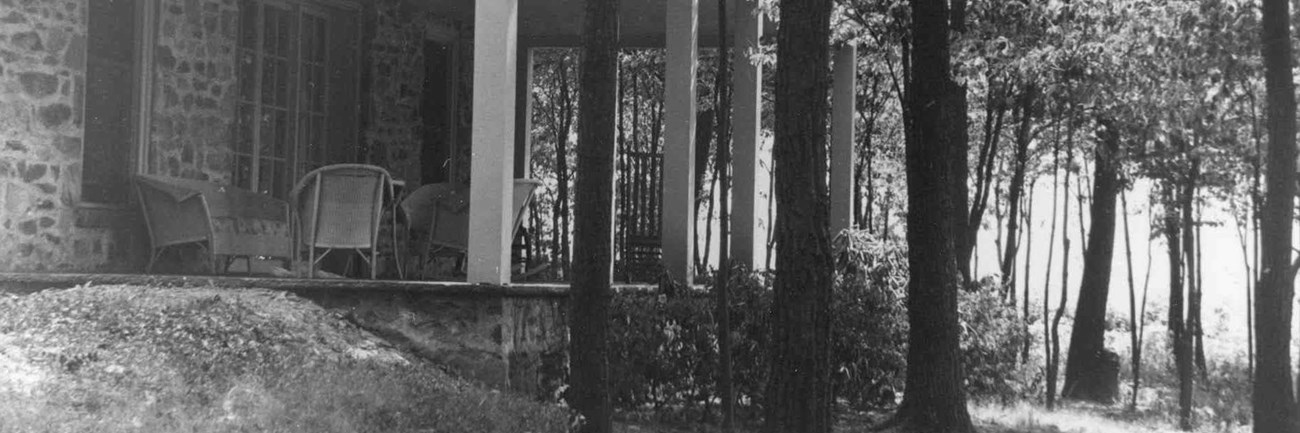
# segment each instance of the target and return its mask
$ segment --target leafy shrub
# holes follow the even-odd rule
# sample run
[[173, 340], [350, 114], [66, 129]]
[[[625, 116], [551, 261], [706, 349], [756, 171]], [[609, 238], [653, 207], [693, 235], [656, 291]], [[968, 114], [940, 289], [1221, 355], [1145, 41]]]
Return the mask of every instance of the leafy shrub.
[[1020, 314], [1015, 307], [1005, 303], [997, 290], [998, 281], [986, 280], [977, 285], [974, 289], [961, 291], [959, 295], [959, 316], [962, 329], [961, 349], [966, 375], [966, 392], [974, 397], [996, 398], [1006, 402], [1035, 393], [1038, 384], [1042, 382], [1041, 372], [1037, 364], [1027, 364], [1020, 359], [1021, 347], [1032, 338], [1025, 328]]
[[[716, 398], [717, 354], [712, 291], [692, 291], [677, 287], [664, 287], [658, 292], [628, 292], [615, 295], [611, 311], [611, 361], [615, 406], [632, 412], [647, 409], [660, 411], [705, 410]], [[907, 258], [905, 244], [856, 231], [844, 231], [833, 243], [837, 272], [832, 305], [832, 362], [835, 396], [861, 408], [891, 406], [903, 392], [908, 332], [906, 308]], [[1041, 380], [1038, 365], [1025, 365], [1018, 360], [1023, 343], [1030, 338], [1015, 308], [1002, 302], [991, 287], [963, 292], [959, 298], [968, 391], [975, 397], [1018, 397], [1030, 392]], [[762, 405], [769, 363], [767, 348], [772, 291], [770, 274], [733, 271], [730, 286], [734, 382], [741, 409], [758, 410]]]

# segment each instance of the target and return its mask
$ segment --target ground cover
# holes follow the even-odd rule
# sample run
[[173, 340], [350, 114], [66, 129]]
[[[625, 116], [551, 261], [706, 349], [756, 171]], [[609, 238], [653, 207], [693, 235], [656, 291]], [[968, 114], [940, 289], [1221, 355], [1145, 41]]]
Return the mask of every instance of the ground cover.
[[127, 286], [87, 286], [64, 290], [51, 290], [23, 296], [0, 295], [0, 432], [147, 431], [234, 432], [239, 431], [317, 432], [562, 432], [569, 426], [568, 412], [560, 407], [488, 389], [447, 374], [442, 368], [402, 351], [346, 321], [341, 312], [328, 311], [291, 294], [257, 289], [169, 288]]

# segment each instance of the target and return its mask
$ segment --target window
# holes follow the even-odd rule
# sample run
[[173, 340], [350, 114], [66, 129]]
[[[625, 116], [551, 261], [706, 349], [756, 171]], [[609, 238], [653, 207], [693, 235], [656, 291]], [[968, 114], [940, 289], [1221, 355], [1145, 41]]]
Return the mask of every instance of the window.
[[285, 196], [297, 178], [315, 167], [353, 159], [347, 153], [348, 144], [356, 140], [355, 25], [347, 13], [303, 4], [264, 0], [241, 0], [237, 59], [239, 89], [235, 127], [234, 160], [234, 183], [238, 186], [281, 197]]
[[138, 129], [135, 120], [136, 109], [122, 110], [122, 103], [135, 104], [139, 86], [136, 71], [138, 39], [137, 30], [137, 0], [97, 0], [88, 2], [88, 28], [86, 70], [85, 123], [82, 186], [82, 198], [84, 202], [103, 204], [124, 204], [129, 196], [129, 177], [132, 172], [131, 157], [134, 153]]

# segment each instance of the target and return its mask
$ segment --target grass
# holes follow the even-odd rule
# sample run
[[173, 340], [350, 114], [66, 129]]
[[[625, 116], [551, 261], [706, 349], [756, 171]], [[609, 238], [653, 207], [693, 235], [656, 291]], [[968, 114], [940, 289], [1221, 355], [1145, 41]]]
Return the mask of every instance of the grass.
[[218, 432], [563, 432], [569, 427], [569, 411], [510, 394], [492, 391], [444, 373], [441, 368], [396, 349], [331, 312], [290, 294], [258, 290], [181, 289], [122, 286], [97, 286], [44, 292], [23, 296], [0, 296], [0, 432], [161, 431]]

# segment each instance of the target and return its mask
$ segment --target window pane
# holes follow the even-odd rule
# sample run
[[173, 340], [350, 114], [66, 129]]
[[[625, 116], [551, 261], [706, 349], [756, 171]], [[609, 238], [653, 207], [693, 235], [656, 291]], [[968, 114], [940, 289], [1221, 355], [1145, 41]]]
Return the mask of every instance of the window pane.
[[241, 0], [239, 6], [240, 14], [239, 37], [239, 48], [252, 49], [256, 47], [258, 28], [255, 24], [257, 21], [257, 3], [253, 0]]
[[234, 151], [238, 153], [247, 154], [251, 154], [253, 150], [254, 132], [254, 108], [251, 104], [243, 103], [239, 103], [237, 110], [235, 142]]
[[257, 69], [255, 52], [247, 50], [241, 49], [238, 55], [238, 78], [240, 89], [239, 95], [241, 99], [249, 101], [254, 101], [257, 94], [256, 87]]
[[275, 121], [276, 129], [275, 133], [276, 139], [274, 156], [287, 159], [290, 155], [290, 147], [293, 142], [291, 132], [289, 114], [287, 110], [275, 110]]
[[252, 159], [247, 156], [237, 156], [235, 158], [234, 172], [232, 181], [235, 186], [248, 189], [250, 188], [252, 172]]
[[129, 182], [130, 164], [136, 130], [133, 118], [136, 83], [134, 74], [135, 28], [135, 0], [99, 0], [89, 2], [86, 71], [85, 122], [82, 187], [82, 200], [96, 203], [121, 203], [126, 201]]

